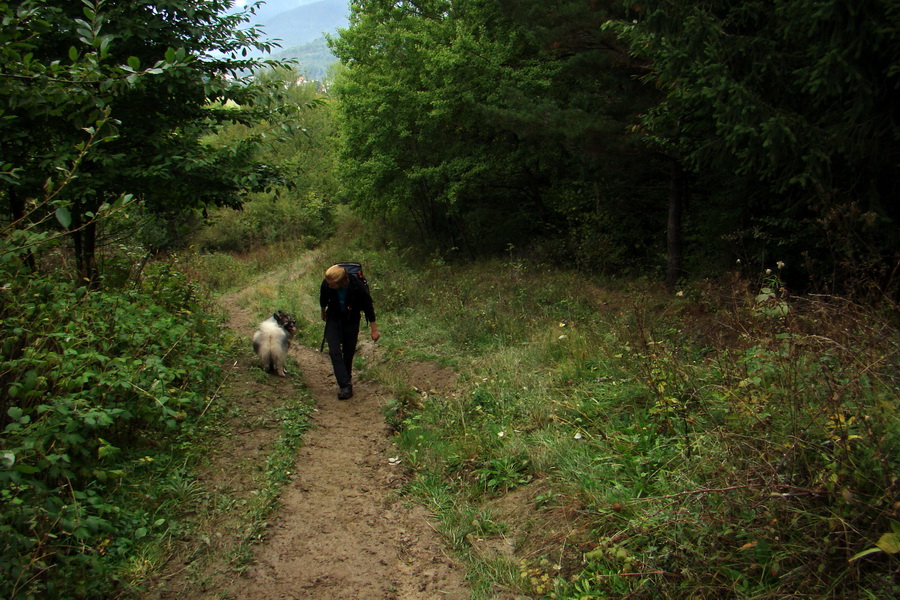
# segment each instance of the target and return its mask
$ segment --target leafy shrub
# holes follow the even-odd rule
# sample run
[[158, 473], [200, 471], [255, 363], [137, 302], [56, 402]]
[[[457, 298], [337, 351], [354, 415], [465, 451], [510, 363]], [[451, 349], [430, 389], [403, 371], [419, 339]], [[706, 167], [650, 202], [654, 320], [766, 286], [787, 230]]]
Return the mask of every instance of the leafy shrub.
[[300, 197], [286, 190], [278, 194], [254, 194], [241, 210], [222, 208], [210, 212], [212, 224], [192, 237], [199, 250], [208, 251], [239, 252], [278, 242], [303, 240], [305, 246], [310, 247], [321, 241], [333, 229], [333, 222], [329, 207], [315, 191], [308, 191]]
[[189, 256], [186, 262], [186, 268], [193, 278], [200, 281], [212, 291], [225, 291], [245, 283], [249, 274], [247, 265], [232, 255], [226, 253], [217, 252], [213, 253], [200, 253]]
[[4, 541], [0, 558], [0, 592], [5, 597], [98, 597], [115, 585], [113, 565], [131, 553], [142, 538], [163, 524], [153, 513], [151, 497], [141, 492], [144, 470], [175, 440], [181, 428], [204, 410], [208, 394], [220, 379], [221, 348], [217, 320], [205, 311], [195, 288], [168, 263], [149, 265], [140, 284], [115, 290], [95, 290], [55, 277], [6, 269], [0, 313], [4, 334], [0, 347], [0, 418], [2, 458], [0, 462], [0, 530]]

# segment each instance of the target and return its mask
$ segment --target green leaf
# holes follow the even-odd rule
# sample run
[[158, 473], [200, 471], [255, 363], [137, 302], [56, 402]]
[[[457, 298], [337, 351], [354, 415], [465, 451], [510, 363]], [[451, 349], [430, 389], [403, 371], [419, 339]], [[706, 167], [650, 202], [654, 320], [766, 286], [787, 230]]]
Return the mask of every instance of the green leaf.
[[79, 54], [77, 48], [73, 46], [72, 45], [69, 49], [69, 56], [70, 60], [74, 62], [78, 60]]
[[134, 56], [130, 56], [127, 60], [127, 64], [133, 69], [135, 70], [139, 70], [140, 68], [140, 61], [138, 57]]
[[858, 559], [873, 553], [882, 552], [881, 548], [875, 547], [871, 548], [856, 554], [849, 559], [848, 562], [852, 562]]
[[900, 535], [893, 533], [884, 533], [876, 544], [878, 548], [889, 554], [897, 554], [900, 550]]
[[16, 455], [12, 452], [4, 452], [0, 458], [0, 462], [2, 462], [3, 467], [8, 469], [14, 466], [16, 459]]
[[[106, 440], [102, 438], [98, 438], [99, 443], [102, 444], [98, 448], [98, 458], [104, 458], [105, 456], [113, 454], [119, 451], [119, 448], [111, 444]], [[113, 421], [110, 419], [104, 419], [102, 417], [98, 420], [105, 421], [103, 424], [108, 424]]]
[[105, 58], [108, 54], [108, 49], [111, 42], [112, 42], [113, 36], [107, 35], [101, 38], [100, 46], [101, 56]]
[[7, 412], [8, 416], [15, 421], [17, 421], [21, 418], [23, 414], [23, 410], [18, 407], [10, 407]]
[[58, 221], [64, 228], [68, 229], [71, 225], [72, 221], [72, 217], [70, 212], [67, 207], [59, 207], [56, 212], [55, 215]]

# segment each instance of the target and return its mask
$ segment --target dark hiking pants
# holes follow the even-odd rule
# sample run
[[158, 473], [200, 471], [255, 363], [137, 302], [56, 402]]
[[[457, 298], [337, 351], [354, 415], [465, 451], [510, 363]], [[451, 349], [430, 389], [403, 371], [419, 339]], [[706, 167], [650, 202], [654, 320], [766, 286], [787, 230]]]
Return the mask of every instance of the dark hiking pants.
[[359, 319], [330, 319], [326, 319], [325, 338], [327, 343], [335, 377], [340, 388], [351, 385], [352, 365], [357, 344], [359, 329]]

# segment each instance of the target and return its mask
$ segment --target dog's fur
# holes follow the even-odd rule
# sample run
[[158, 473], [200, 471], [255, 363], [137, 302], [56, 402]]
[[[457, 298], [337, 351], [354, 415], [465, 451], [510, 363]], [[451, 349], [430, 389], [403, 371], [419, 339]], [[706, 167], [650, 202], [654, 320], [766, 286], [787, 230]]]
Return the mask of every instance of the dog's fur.
[[293, 336], [296, 331], [296, 324], [293, 318], [279, 310], [269, 318], [262, 322], [253, 337], [253, 347], [259, 358], [261, 367], [268, 372], [273, 372], [282, 377], [286, 377], [285, 368], [286, 354]]

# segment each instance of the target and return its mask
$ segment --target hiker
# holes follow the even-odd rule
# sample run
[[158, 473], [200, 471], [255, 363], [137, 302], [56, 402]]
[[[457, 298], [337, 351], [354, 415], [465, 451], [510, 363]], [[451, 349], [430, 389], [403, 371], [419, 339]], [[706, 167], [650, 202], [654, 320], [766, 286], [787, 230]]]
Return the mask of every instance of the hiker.
[[371, 340], [377, 341], [380, 336], [376, 324], [376, 317], [372, 300], [362, 280], [357, 277], [351, 277], [347, 270], [340, 265], [333, 265], [326, 270], [320, 291], [321, 316], [325, 323], [325, 339], [328, 345], [334, 373], [339, 388], [338, 399], [345, 400], [352, 397], [352, 363], [356, 348], [360, 324], [361, 313], [364, 313], [369, 324]]

